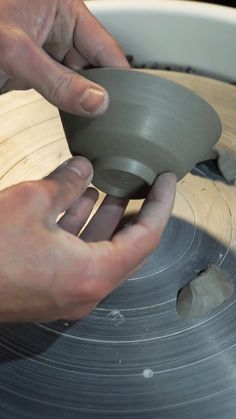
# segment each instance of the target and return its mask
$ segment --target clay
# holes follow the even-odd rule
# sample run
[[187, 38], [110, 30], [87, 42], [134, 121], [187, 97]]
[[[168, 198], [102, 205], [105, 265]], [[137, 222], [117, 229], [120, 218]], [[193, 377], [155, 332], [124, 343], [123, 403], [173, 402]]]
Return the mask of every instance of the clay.
[[236, 178], [236, 152], [234, 148], [230, 147], [225, 144], [217, 144], [217, 146], [215, 146], [215, 150], [217, 154], [217, 163], [220, 170], [225, 179], [230, 182], [230, 181], [234, 181]]
[[221, 122], [216, 112], [207, 102], [190, 90], [178, 84], [160, 77], [129, 69], [92, 69], [81, 72], [85, 77], [102, 85], [106, 88], [110, 96], [110, 106], [105, 115], [95, 118], [86, 118], [73, 115], [60, 111], [60, 115], [65, 133], [72, 155], [83, 155], [91, 161], [94, 167], [94, 185], [103, 191], [117, 197], [136, 198], [141, 198], [145, 197], [150, 187], [158, 174], [169, 171], [174, 172], [179, 180], [194, 167], [197, 162], [202, 161], [216, 143], [221, 135]]
[[210, 265], [210, 266], [181, 290], [177, 300], [177, 312], [181, 317], [190, 319], [193, 318], [198, 318], [210, 313], [223, 303], [227, 299], [231, 296], [234, 290], [234, 285], [229, 275], [218, 267], [214, 265]]

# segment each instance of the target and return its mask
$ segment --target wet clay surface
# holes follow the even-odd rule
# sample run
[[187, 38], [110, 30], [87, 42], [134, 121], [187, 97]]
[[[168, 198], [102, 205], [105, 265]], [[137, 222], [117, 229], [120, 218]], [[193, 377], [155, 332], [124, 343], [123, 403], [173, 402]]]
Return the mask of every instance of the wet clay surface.
[[101, 190], [114, 196], [125, 198], [144, 198], [158, 174], [169, 171], [174, 172], [179, 180], [194, 167], [197, 162], [204, 160], [218, 140], [221, 134], [221, 122], [214, 109], [204, 100], [194, 92], [172, 81], [147, 72], [124, 69], [90, 69], [82, 72], [82, 75], [97, 83], [101, 84], [109, 92], [110, 102], [109, 109], [104, 115], [92, 119], [77, 116], [61, 111], [60, 114], [70, 150], [73, 155], [82, 155], [92, 162], [94, 169], [93, 184]]

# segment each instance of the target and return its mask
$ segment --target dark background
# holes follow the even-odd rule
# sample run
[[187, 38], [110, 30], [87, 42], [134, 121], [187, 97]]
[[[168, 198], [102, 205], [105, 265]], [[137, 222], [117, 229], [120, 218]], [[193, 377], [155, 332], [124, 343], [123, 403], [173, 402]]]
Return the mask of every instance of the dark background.
[[227, 6], [236, 7], [236, 0], [224, 0], [226, 1], [218, 0], [208, 0], [205, 2], [210, 3], [211, 3], [223, 5]]

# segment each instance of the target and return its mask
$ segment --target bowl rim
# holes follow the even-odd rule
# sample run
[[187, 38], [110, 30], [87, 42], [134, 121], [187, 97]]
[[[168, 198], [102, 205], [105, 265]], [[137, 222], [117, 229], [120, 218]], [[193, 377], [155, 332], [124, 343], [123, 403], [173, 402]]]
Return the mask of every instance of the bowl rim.
[[160, 74], [154, 74], [151, 72], [145, 71], [146, 69], [129, 68], [111, 67], [100, 67], [96, 68], [91, 68], [79, 70], [79, 74], [89, 79], [89, 73], [96, 71], [107, 73], [113, 72], [118, 73], [124, 73], [126, 72], [130, 74], [133, 72], [137, 75], [137, 77], [149, 79], [154, 81], [158, 80], [163, 83], [167, 85], [175, 87], [179, 89], [179, 91], [184, 92], [190, 96], [190, 95], [198, 100], [198, 102], [204, 104], [216, 115], [220, 122], [219, 116], [214, 107], [206, 100], [200, 95], [190, 88], [181, 84], [176, 81], [168, 79], [164, 77]]
[[194, 15], [200, 18], [208, 18], [214, 20], [236, 24], [236, 9], [229, 6], [201, 2], [177, 0], [170, 0], [166, 1], [162, 0], [144, 0], [146, 1], [134, 0], [88, 0], [84, 2], [88, 8], [93, 12], [99, 11], [105, 13], [112, 11], [124, 12], [133, 11], [143, 13], [153, 10], [167, 13], [173, 15]]

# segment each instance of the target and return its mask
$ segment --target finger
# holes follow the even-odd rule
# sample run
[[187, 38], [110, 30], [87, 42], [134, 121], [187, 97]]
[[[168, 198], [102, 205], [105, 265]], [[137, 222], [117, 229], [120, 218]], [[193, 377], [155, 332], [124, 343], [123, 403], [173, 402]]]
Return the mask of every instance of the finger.
[[47, 191], [50, 204], [50, 209], [53, 215], [56, 216], [70, 207], [85, 191], [91, 181], [93, 172], [91, 163], [86, 159], [82, 157], [74, 157], [63, 164], [45, 178], [43, 183]]
[[79, 71], [79, 70], [88, 66], [89, 64], [89, 63], [73, 46], [68, 52], [65, 57], [63, 63], [66, 66], [75, 71]]
[[95, 287], [100, 287], [103, 291], [104, 297], [120, 284], [127, 276], [131, 272], [157, 247], [172, 210], [174, 201], [176, 184], [176, 176], [170, 173], [160, 175], [154, 184], [151, 191], [142, 208], [134, 224], [117, 233], [113, 238], [111, 242], [104, 242], [97, 245], [90, 242], [90, 246], [96, 256], [96, 266], [102, 267], [99, 273], [100, 280], [99, 283], [91, 281], [90, 286]]
[[176, 187], [176, 176], [171, 173], [166, 173], [159, 176], [155, 182], [147, 198], [144, 202], [140, 212], [137, 216], [136, 221], [131, 225], [119, 232], [114, 238], [114, 246], [120, 248], [122, 245], [123, 251], [123, 257], [127, 251], [135, 246], [135, 252], [132, 252], [134, 257], [129, 257], [128, 260], [131, 265], [131, 269], [141, 262], [150, 252], [154, 250], [159, 243], [162, 234], [170, 216], [173, 207]]
[[96, 66], [123, 67], [129, 67], [129, 64], [121, 48], [114, 38], [113, 38], [90, 12], [84, 4], [80, 4], [78, 7], [76, 24], [74, 32], [74, 42], [77, 49], [90, 63]]
[[74, 235], [77, 235], [83, 227], [87, 220], [94, 206], [94, 205], [98, 198], [99, 194], [97, 190], [93, 188], [89, 188], [78, 200], [74, 202], [72, 206], [68, 209], [59, 221], [58, 226], [70, 233]]
[[83, 232], [80, 237], [83, 241], [90, 242], [94, 242], [106, 240], [109, 240], [112, 236], [123, 215], [128, 203], [128, 200], [115, 198], [110, 196], [106, 196], [104, 200], [94, 216]]
[[80, 320], [82, 318], [88, 315], [96, 306], [99, 302], [95, 303], [93, 302], [91, 303], [82, 303], [84, 304], [79, 303], [74, 307], [71, 308], [67, 310], [63, 313], [63, 318], [67, 320], [74, 321]]
[[29, 86], [25, 85], [26, 84], [10, 79], [9, 78], [3, 86], [2, 86], [1, 90], [5, 92], [8, 92], [14, 90], [28, 90], [29, 88]]
[[0, 87], [2, 88], [5, 84], [7, 82], [8, 78], [5, 73], [6, 72], [4, 72], [0, 70]]
[[68, 68], [57, 62], [52, 58], [23, 33], [18, 35], [17, 39], [12, 39], [8, 43], [9, 48], [5, 48], [1, 55], [3, 69], [10, 78], [35, 89], [39, 92], [52, 103], [61, 109], [76, 114], [87, 116], [102, 114], [107, 109], [109, 100], [108, 95], [104, 88], [96, 84], [77, 74]]

